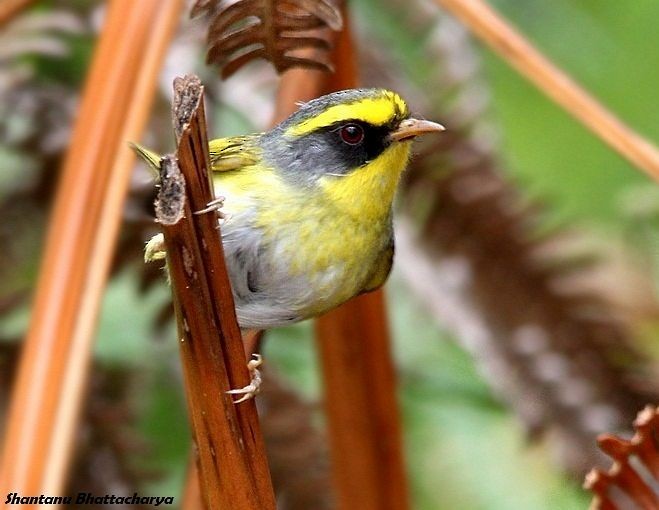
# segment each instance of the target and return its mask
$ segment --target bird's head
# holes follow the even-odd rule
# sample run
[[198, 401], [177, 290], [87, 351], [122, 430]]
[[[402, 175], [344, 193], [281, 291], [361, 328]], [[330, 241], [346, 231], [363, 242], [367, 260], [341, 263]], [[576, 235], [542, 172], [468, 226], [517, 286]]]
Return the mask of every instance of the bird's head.
[[301, 105], [299, 110], [263, 137], [264, 152], [271, 166], [276, 168], [287, 180], [310, 187], [320, 186], [334, 199], [362, 214], [365, 199], [371, 202], [383, 202], [390, 207], [399, 178], [409, 158], [411, 141], [419, 135], [445, 130], [440, 124], [411, 117], [408, 106], [397, 93], [381, 89], [355, 89], [341, 91], [323, 96]]

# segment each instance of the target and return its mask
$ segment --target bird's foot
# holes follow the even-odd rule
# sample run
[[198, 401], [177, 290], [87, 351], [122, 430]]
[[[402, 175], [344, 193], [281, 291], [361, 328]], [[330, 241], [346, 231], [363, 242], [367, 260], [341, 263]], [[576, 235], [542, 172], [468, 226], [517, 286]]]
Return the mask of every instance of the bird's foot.
[[164, 235], [161, 233], [152, 237], [147, 243], [145, 249], [144, 258], [145, 262], [150, 262], [165, 259], [166, 257], [165, 244], [164, 239]]
[[207, 207], [194, 213], [195, 215], [199, 215], [204, 214], [215, 211], [218, 215], [220, 219], [225, 219], [226, 217], [224, 213], [221, 210], [224, 205], [225, 197], [220, 196], [207, 204]]
[[244, 395], [239, 399], [233, 402], [237, 404], [253, 398], [260, 392], [262, 381], [261, 372], [257, 369], [264, 363], [261, 354], [253, 354], [253, 359], [249, 361], [247, 365], [251, 377], [250, 384], [242, 388], [227, 391], [226, 393], [234, 395]]

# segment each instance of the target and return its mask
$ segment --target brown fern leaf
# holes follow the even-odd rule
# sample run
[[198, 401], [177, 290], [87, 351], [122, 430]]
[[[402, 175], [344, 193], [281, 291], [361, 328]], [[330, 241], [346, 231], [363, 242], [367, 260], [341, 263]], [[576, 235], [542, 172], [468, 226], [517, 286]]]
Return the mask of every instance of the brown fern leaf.
[[207, 43], [209, 48], [207, 56], [207, 63], [217, 63], [222, 69], [222, 77], [226, 78], [250, 61], [261, 58], [271, 61], [276, 69], [280, 73], [292, 67], [302, 67], [327, 71], [332, 69], [327, 53], [331, 46], [328, 32], [341, 30], [342, 24], [341, 13], [331, 0], [239, 0], [234, 2], [225, 0], [198, 0], [192, 8], [192, 17], [205, 11], [211, 14]]
[[[591, 510], [616, 510], [621, 509], [656, 510], [659, 506], [659, 411], [656, 406], [648, 406], [639, 413], [634, 423], [635, 434], [629, 441], [608, 433], [601, 435], [598, 440], [601, 449], [615, 461], [607, 473], [595, 468], [587, 474], [584, 486], [595, 494], [591, 506]], [[633, 507], [629, 506], [633, 501]]]

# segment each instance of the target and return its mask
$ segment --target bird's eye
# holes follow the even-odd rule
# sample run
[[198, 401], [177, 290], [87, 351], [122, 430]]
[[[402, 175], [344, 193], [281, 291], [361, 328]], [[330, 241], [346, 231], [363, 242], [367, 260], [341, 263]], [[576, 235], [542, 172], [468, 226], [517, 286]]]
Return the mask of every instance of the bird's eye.
[[346, 143], [350, 145], [356, 145], [363, 141], [364, 135], [364, 130], [360, 125], [356, 124], [347, 124], [341, 127], [340, 132], [341, 139]]

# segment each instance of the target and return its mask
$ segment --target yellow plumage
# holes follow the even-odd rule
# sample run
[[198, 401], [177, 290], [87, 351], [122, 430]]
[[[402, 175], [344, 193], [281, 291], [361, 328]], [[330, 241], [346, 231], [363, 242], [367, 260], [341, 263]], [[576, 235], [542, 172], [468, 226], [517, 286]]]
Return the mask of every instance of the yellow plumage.
[[[308, 103], [281, 125], [267, 133], [211, 141], [209, 150], [217, 195], [224, 196], [223, 242], [239, 320], [242, 328], [263, 328], [294, 322], [327, 311], [359, 293], [375, 289], [385, 282], [393, 258], [392, 204], [400, 177], [409, 159], [411, 139], [418, 134], [442, 129], [438, 124], [410, 119], [406, 103], [394, 92], [371, 89], [339, 92]], [[137, 146], [136, 151], [153, 166], [158, 165], [158, 155]], [[149, 249], [150, 256], [158, 252], [157, 241], [151, 241]]]

